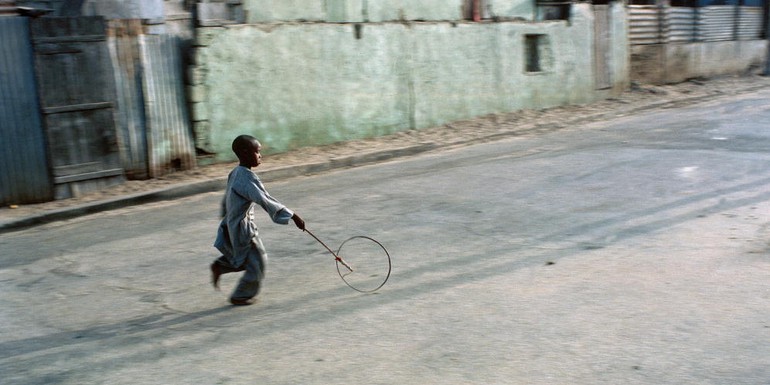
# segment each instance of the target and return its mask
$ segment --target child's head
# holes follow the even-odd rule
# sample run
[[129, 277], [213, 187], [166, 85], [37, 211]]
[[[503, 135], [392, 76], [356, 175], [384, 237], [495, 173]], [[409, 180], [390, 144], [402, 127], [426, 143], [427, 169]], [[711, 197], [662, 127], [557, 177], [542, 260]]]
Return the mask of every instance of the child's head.
[[249, 135], [240, 135], [233, 140], [232, 149], [240, 161], [240, 165], [251, 168], [251, 167], [255, 167], [261, 164], [261, 145], [257, 139]]

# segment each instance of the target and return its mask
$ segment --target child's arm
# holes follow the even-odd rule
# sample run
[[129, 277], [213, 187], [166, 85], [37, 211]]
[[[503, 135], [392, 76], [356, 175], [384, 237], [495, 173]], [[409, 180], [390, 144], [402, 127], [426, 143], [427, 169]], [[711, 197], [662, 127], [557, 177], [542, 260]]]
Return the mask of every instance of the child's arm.
[[289, 220], [292, 219], [297, 227], [304, 230], [304, 221], [291, 210], [270, 195], [256, 176], [253, 173], [249, 182], [239, 185], [237, 193], [245, 197], [258, 205], [264, 209], [275, 223], [282, 224], [288, 224]]

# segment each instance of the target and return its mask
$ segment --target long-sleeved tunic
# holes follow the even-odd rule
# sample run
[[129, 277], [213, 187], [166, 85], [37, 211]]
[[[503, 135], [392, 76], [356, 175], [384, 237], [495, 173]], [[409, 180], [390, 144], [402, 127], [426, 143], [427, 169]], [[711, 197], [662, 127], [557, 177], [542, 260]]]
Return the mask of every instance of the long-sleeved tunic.
[[254, 220], [254, 204], [261, 206], [268, 214], [274, 223], [287, 224], [294, 213], [268, 193], [257, 175], [246, 167], [238, 166], [229, 173], [227, 187], [223, 203], [224, 217], [220, 224], [214, 246], [225, 256], [229, 259], [232, 266], [237, 267], [243, 265], [249, 252], [253, 252], [255, 244], [261, 244], [258, 238], [258, 230]]

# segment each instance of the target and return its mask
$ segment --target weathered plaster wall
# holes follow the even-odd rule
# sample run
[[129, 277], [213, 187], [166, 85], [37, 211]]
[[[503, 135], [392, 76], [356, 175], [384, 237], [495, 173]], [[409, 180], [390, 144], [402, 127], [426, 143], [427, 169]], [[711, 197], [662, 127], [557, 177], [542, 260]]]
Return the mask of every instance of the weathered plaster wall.
[[309, 21], [323, 21], [326, 17], [326, 8], [323, 1], [291, 0], [247, 0], [242, 2], [246, 15], [246, 23], [259, 23], [279, 21], [296, 21], [300, 20]]
[[133, 18], [156, 20], [163, 20], [164, 16], [164, 0], [88, 0], [83, 2], [82, 11], [82, 15], [98, 15], [103, 16], [108, 19]]
[[519, 18], [529, 20], [533, 20], [536, 12], [535, 7], [535, 1], [522, 1], [500, 0], [485, 0], [485, 8], [486, 16], [507, 19], [514, 19]]
[[[594, 90], [593, 59], [593, 26], [590, 4], [574, 5], [572, 20], [537, 23], [525, 22], [475, 23], [467, 22], [381, 23], [346, 24], [324, 23], [281, 23], [200, 28], [195, 69], [192, 74], [193, 115], [199, 147], [217, 154], [218, 160], [232, 159], [229, 149], [231, 138], [242, 133], [250, 133], [260, 138], [271, 152], [278, 152], [303, 146], [329, 143], [439, 125], [455, 120], [525, 108], [539, 108], [559, 105], [591, 102], [605, 95]], [[525, 68], [525, 38], [527, 34], [542, 35], [540, 58], [542, 72], [527, 72]], [[627, 85], [628, 77], [621, 64], [616, 74], [618, 84]], [[623, 45], [627, 35], [621, 35], [615, 45]], [[615, 62], [628, 62], [623, 56]], [[626, 55], [620, 48], [616, 55]]]
[[418, 20], [463, 20], [463, 9], [464, 0], [426, 0], [422, 1], [400, 0], [369, 0], [362, 2], [363, 8], [370, 21]]
[[[612, 76], [612, 87], [611, 94], [616, 94], [622, 92], [627, 89], [630, 81], [631, 62], [630, 47], [628, 43], [629, 27], [625, 6], [625, 2], [614, 2], [610, 3], [611, 23], [611, 30], [610, 35], [612, 51], [610, 55]], [[612, 95], [604, 95], [604, 97], [608, 97]]]
[[[243, 0], [247, 23], [258, 23], [282, 21], [368, 22], [374, 22], [408, 20], [437, 21], [464, 20], [467, 13], [468, 0], [305, 0]], [[519, 18], [531, 20], [534, 16], [534, 1], [488, 0], [482, 0], [485, 16], [508, 19]]]
[[740, 41], [705, 42], [638, 46], [633, 46], [631, 50], [633, 65], [631, 72], [631, 78], [637, 81], [659, 84], [674, 83], [681, 82], [691, 78], [743, 73], [750, 71], [760, 72], [765, 62], [767, 53], [767, 40], [745, 40]]

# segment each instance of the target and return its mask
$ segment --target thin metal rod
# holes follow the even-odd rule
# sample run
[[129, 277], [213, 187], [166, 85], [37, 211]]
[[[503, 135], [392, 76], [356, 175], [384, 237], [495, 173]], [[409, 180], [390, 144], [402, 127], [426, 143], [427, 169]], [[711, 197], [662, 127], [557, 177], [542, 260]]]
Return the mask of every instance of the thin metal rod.
[[343, 265], [351, 272], [353, 272], [353, 268], [349, 265], [330, 248], [322, 241], [316, 236], [308, 229], [303, 230], [308, 233], [310, 235], [318, 242], [322, 245], [334, 256], [336, 261], [340, 262]]

